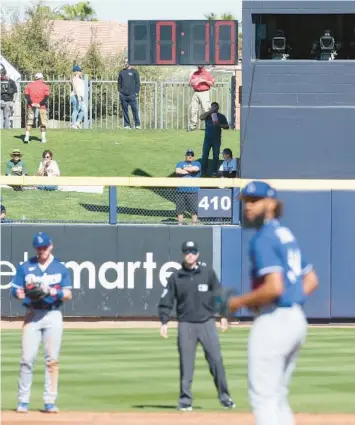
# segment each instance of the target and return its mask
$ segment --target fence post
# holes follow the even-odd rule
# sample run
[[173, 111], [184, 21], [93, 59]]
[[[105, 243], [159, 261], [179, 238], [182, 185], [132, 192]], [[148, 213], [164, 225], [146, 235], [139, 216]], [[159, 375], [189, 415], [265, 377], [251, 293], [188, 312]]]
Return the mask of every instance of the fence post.
[[154, 111], [154, 129], [157, 129], [158, 127], [158, 84], [159, 83], [155, 82], [155, 94]]
[[110, 186], [109, 189], [109, 224], [117, 224], [117, 187], [115, 186]]
[[88, 129], [88, 118], [89, 100], [89, 86], [88, 75], [84, 75], [84, 81], [85, 89], [84, 94], [84, 106], [85, 104], [84, 112], [85, 110], [84, 119], [84, 129]]
[[235, 225], [239, 225], [241, 222], [241, 203], [239, 199], [240, 192], [240, 188], [238, 187], [236, 188], [232, 188], [232, 224]]

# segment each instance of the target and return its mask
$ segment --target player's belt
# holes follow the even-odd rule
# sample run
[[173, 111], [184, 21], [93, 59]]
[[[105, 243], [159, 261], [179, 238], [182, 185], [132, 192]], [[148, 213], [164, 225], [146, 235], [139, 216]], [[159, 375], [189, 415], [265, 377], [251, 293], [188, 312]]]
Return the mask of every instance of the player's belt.
[[47, 304], [43, 303], [43, 304], [36, 306], [30, 306], [27, 308], [31, 309], [36, 310], [41, 310], [50, 311], [59, 309], [59, 306], [51, 304]]

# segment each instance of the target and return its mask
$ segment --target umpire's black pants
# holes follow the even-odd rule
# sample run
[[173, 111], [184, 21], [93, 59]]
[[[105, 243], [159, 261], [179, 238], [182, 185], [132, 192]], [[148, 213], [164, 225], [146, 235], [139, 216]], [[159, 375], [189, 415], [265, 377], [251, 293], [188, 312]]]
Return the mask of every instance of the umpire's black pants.
[[213, 377], [216, 388], [218, 392], [219, 399], [222, 403], [230, 400], [230, 397], [227, 385], [223, 361], [221, 353], [218, 333], [214, 319], [209, 319], [208, 321], [201, 323], [180, 322], [178, 328], [178, 347], [180, 359], [180, 390], [179, 405], [192, 405], [192, 396], [191, 387], [193, 376], [196, 352], [198, 342], [200, 342], [204, 350], [205, 357], [209, 365], [210, 371]]

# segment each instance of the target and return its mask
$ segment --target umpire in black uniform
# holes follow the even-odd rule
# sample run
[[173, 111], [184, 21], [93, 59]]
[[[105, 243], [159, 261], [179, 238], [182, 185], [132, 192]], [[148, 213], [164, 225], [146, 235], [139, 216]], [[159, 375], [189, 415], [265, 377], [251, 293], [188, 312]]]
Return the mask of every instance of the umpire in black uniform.
[[[181, 269], [172, 273], [162, 294], [159, 304], [159, 315], [161, 322], [161, 336], [167, 339], [167, 325], [170, 313], [174, 305], [175, 300], [177, 301], [178, 337], [178, 347], [180, 359], [180, 393], [178, 410], [187, 411], [192, 410], [192, 395], [191, 388], [197, 345], [199, 341], [203, 348], [217, 389], [220, 402], [225, 408], [234, 408], [235, 405], [229, 393], [225, 373], [214, 315], [214, 297], [219, 289], [220, 284], [213, 269], [198, 264], [199, 250], [195, 241], [187, 241], [182, 244], [182, 253], [184, 257]], [[228, 322], [226, 318], [221, 318], [221, 326], [223, 331], [227, 330]]]

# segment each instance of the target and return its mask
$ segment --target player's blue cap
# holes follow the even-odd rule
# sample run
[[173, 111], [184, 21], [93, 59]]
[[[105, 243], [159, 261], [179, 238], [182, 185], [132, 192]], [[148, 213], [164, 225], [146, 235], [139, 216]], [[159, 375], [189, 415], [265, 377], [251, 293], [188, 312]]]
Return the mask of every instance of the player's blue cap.
[[261, 181], [251, 181], [243, 188], [241, 192], [240, 197], [242, 199], [246, 197], [267, 198], [277, 199], [277, 193], [275, 189], [271, 187], [268, 183]]
[[46, 247], [52, 244], [52, 241], [49, 235], [43, 232], [39, 232], [33, 236], [33, 247], [36, 248], [42, 247]]

